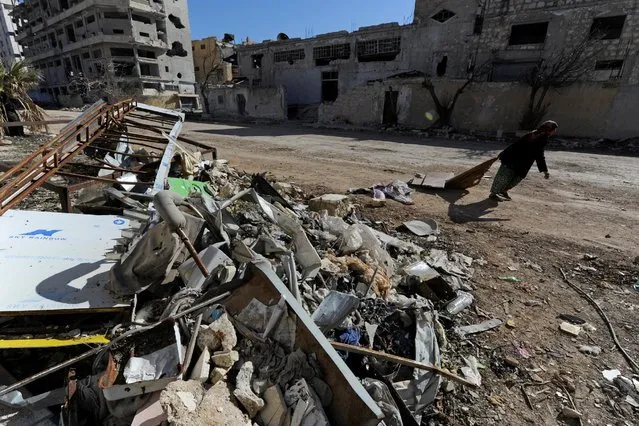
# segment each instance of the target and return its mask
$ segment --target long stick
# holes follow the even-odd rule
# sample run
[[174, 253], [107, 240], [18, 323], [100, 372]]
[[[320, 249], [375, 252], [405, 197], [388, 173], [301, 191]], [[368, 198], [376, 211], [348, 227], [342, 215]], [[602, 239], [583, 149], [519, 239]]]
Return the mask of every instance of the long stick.
[[332, 346], [336, 349], [348, 352], [371, 356], [388, 361], [407, 366], [437, 373], [438, 374], [449, 379], [465, 385], [476, 388], [478, 387], [476, 384], [447, 371], [433, 365], [419, 362], [405, 358], [362, 347], [350, 345], [338, 342], [331, 342]]
[[635, 373], [639, 374], [639, 366], [620, 344], [614, 329], [610, 321], [604, 311], [599, 306], [586, 292], [576, 285], [571, 282], [562, 268], [559, 268], [565, 282], [576, 291], [590, 302], [591, 305], [595, 308], [606, 324], [609, 330], [613, 340], [616, 346]]

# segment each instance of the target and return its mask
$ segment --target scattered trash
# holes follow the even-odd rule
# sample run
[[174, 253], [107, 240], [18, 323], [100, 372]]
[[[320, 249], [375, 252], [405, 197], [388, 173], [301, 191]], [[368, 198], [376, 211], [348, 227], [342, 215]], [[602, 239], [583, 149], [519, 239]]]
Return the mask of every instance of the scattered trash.
[[503, 324], [503, 321], [496, 319], [491, 319], [479, 324], [477, 324], [466, 326], [458, 327], [457, 330], [458, 333], [463, 336], [484, 332], [498, 327]]
[[558, 315], [558, 318], [568, 322], [575, 325], [582, 325], [586, 324], [586, 321], [576, 316], [569, 314], [562, 314]]
[[577, 337], [581, 331], [581, 327], [575, 325], [567, 322], [564, 322], [560, 324], [560, 330], [570, 335]]
[[416, 220], [404, 222], [403, 225], [404, 227], [414, 234], [421, 237], [432, 235], [437, 235], [439, 232], [439, 228], [437, 222], [431, 219], [427, 219], [423, 221]]
[[467, 308], [472, 304], [474, 300], [474, 296], [471, 294], [463, 291], [459, 291], [458, 296], [455, 300], [451, 301], [446, 307], [446, 311], [452, 315], [458, 314], [458, 313]]
[[473, 356], [469, 356], [469, 357], [465, 359], [467, 365], [461, 368], [461, 370], [464, 375], [470, 382], [474, 383], [477, 387], [481, 386], [481, 376], [478, 370], [478, 363], [477, 359]]
[[610, 382], [615, 381], [613, 380], [621, 375], [621, 372], [618, 370], [615, 369], [611, 370], [606, 370], [602, 371], [603, 376]]
[[594, 356], [598, 356], [601, 354], [602, 350], [599, 346], [591, 346], [583, 345], [579, 347], [579, 351], [585, 354]]
[[514, 282], [522, 282], [521, 280], [514, 276], [507, 276], [503, 277], [499, 277], [499, 279], [503, 281]]

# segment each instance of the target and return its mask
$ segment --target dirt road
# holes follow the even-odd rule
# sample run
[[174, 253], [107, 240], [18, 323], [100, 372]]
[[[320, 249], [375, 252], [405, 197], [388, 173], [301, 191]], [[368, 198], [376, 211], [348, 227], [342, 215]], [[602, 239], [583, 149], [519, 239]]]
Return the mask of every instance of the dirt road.
[[[547, 181], [533, 168], [528, 179], [512, 192], [515, 201], [497, 205], [486, 198], [491, 180], [487, 179], [467, 194], [416, 194], [415, 201], [426, 213], [455, 222], [482, 222], [487, 225], [563, 238], [579, 243], [589, 243], [622, 250], [629, 255], [639, 255], [639, 160], [629, 157], [559, 151], [546, 153], [552, 179]], [[234, 125], [190, 122], [185, 125], [184, 134], [217, 147], [222, 157], [239, 167], [252, 172], [268, 171], [279, 177], [310, 185], [320, 184], [333, 191], [343, 192], [350, 187], [370, 186], [378, 182], [387, 182], [397, 179], [408, 180], [416, 173], [427, 171], [461, 171], [497, 154], [505, 146], [493, 143], [461, 142], [365, 132], [338, 131], [286, 125]], [[496, 164], [489, 174], [496, 171]]]

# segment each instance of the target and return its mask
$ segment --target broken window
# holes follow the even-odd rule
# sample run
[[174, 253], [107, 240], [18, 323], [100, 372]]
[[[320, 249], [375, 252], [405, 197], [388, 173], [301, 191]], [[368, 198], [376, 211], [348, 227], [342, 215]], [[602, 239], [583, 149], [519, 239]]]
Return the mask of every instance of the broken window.
[[393, 61], [401, 51], [401, 37], [394, 37], [392, 38], [363, 41], [357, 41], [357, 53], [358, 61], [362, 62], [385, 61]]
[[597, 80], [614, 79], [622, 77], [624, 61], [622, 60], [600, 60], [595, 63], [595, 68], [596, 74], [595, 76]]
[[169, 72], [169, 67], [167, 66], [165, 66], [165, 72]]
[[146, 50], [138, 49], [138, 56], [140, 57], [154, 59], [156, 58], [156, 55], [154, 51], [150, 50]]
[[484, 16], [482, 15], [477, 15], [475, 18], [473, 33], [473, 34], [478, 35], [482, 33], [483, 29], [484, 20]]
[[174, 56], [184, 57], [188, 56], [188, 52], [184, 49], [182, 44], [179, 42], [172, 42], [172, 47], [171, 49], [167, 51], [166, 55], [171, 57]]
[[73, 66], [75, 70], [82, 71], [82, 67], [80, 58], [78, 55], [74, 55], [72, 58], [72, 60]]
[[112, 32], [114, 34], [124, 34], [124, 30], [120, 29], [113, 29]]
[[509, 45], [516, 45], [539, 44], [544, 43], [547, 35], [548, 22], [543, 22], [539, 23], [514, 25], [513, 24], [509, 41]]
[[55, 66], [61, 66], [62, 62], [61, 64], [61, 59], [60, 61], [59, 59], [55, 61]]
[[135, 64], [127, 62], [122, 62], [114, 61], [113, 64], [114, 74], [118, 77], [134, 76]]
[[321, 90], [322, 102], [333, 102], [337, 99], [338, 95], [338, 72], [334, 71], [328, 72], [322, 72], [322, 85]]
[[253, 68], [258, 69], [262, 67], [262, 60], [264, 55], [262, 54], [253, 54], [255, 55], [251, 55], [251, 59], [252, 65]]
[[305, 53], [304, 49], [295, 49], [293, 50], [274, 52], [274, 62], [288, 62], [292, 64], [294, 61], [301, 60], [305, 59]]
[[133, 57], [134, 53], [133, 49], [127, 48], [111, 48], [110, 51], [111, 56], [128, 57]]
[[151, 24], [151, 19], [141, 15], [133, 14], [132, 13], [132, 17], [131, 17], [133, 21], [140, 22], [146, 24]]
[[489, 81], [496, 82], [513, 82], [520, 81], [534, 70], [537, 66], [537, 62], [494, 62], [489, 77]]
[[84, 26], [84, 24], [82, 20], [79, 20], [75, 22], [75, 26], [76, 28], [80, 28]]
[[95, 16], [93, 15], [91, 15], [86, 18], [87, 25], [88, 24], [95, 22]]
[[178, 72], [176, 76], [177, 76], [177, 78], [181, 79], [182, 77], [182, 73], [180, 73]]
[[90, 54], [89, 52], [85, 52], [82, 54], [82, 58], [85, 59], [90, 59]]
[[74, 31], [73, 26], [70, 25], [66, 27], [66, 29], [67, 37], [70, 43], [76, 42], [75, 32]]
[[443, 23], [449, 20], [455, 16], [456, 15], [455, 13], [451, 11], [446, 9], [443, 9], [437, 13], [430, 18], [438, 22]]
[[171, 13], [168, 17], [169, 21], [173, 23], [173, 24], [176, 28], [181, 29], [185, 28], [180, 19], [180, 18], [172, 14]]
[[129, 18], [127, 13], [125, 12], [118, 12], [114, 11], [108, 12], [110, 11], [106, 11], [104, 12], [103, 13], [103, 17], [106, 19], [113, 19], [128, 20]]
[[157, 64], [154, 64], [140, 63], [140, 74], [143, 76], [159, 76], [159, 70]]
[[623, 15], [618, 16], [595, 18], [590, 29], [591, 39], [605, 39], [603, 40], [617, 39], [621, 37], [622, 32], [625, 22], [626, 16]]
[[146, 32], [139, 32], [139, 35], [142, 37], [148, 37], [146, 38], [150, 37], [150, 34]]
[[346, 44], [331, 45], [327, 46], [322, 46], [313, 48], [313, 58], [316, 62], [316, 66], [328, 65], [332, 60], [341, 59], [350, 59], [351, 48], [350, 44], [346, 43]]
[[436, 73], [438, 77], [442, 77], [445, 75], [447, 67], [448, 60], [448, 56], [444, 55], [440, 62], [437, 65], [436, 69]]

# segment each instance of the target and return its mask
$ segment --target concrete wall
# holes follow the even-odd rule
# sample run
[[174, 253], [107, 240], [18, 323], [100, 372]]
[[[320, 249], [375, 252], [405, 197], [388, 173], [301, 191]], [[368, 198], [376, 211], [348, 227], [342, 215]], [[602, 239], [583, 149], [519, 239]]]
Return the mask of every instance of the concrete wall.
[[[258, 88], [254, 87], [221, 87], [208, 90], [209, 111], [213, 116], [224, 117], [241, 117], [260, 118], [278, 120], [283, 120], [287, 118], [287, 107], [285, 89], [281, 87]], [[244, 114], [241, 114], [239, 101], [240, 96], [244, 96], [245, 102]]]
[[[559, 92], [549, 92], [546, 101], [551, 103], [547, 117], [559, 122], [561, 134], [568, 136], [609, 138], [614, 139], [639, 136], [639, 129], [635, 116], [639, 106], [639, 87], [601, 83], [584, 83], [563, 89]], [[419, 81], [412, 80], [400, 82], [380, 82], [358, 87], [342, 95], [333, 103], [319, 105], [319, 122], [339, 122], [360, 125], [378, 125], [382, 123], [385, 94], [388, 90], [399, 91], [397, 110], [399, 125], [414, 128], [427, 128], [433, 123], [426, 116], [427, 112], [437, 117], [435, 106], [428, 92]], [[474, 86], [460, 96], [453, 114], [453, 125], [458, 129], [494, 132], [500, 129], [505, 132], [516, 132], [528, 99], [529, 88], [519, 83], [503, 83], [485, 82]], [[464, 82], [459, 80], [435, 79], [434, 83], [441, 100], [447, 93], [451, 94]]]

